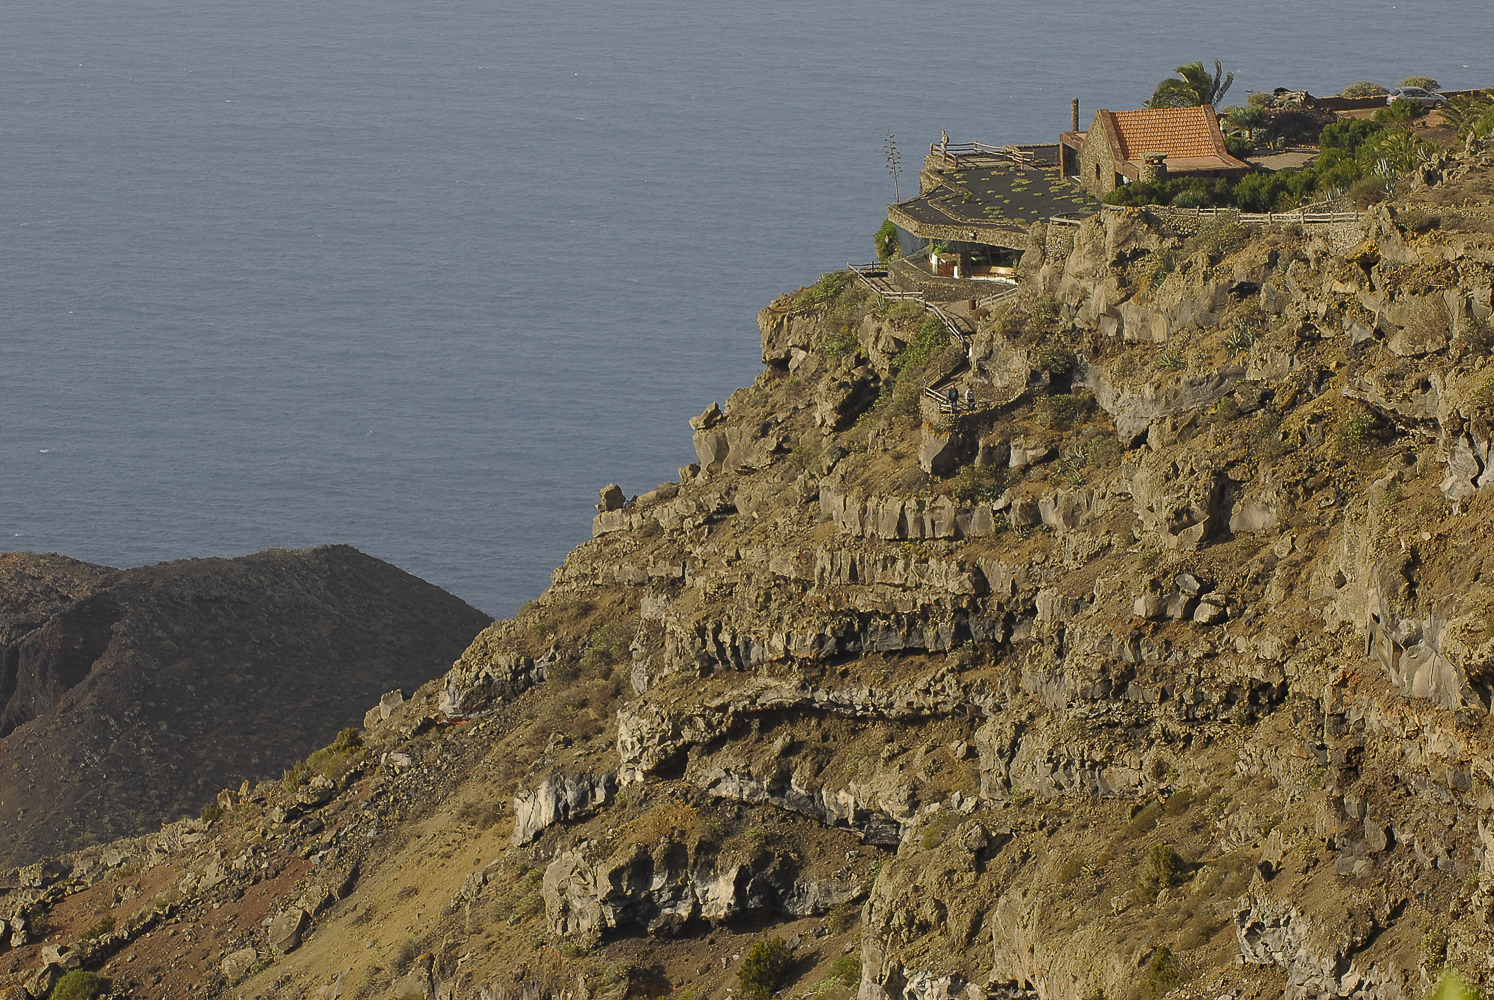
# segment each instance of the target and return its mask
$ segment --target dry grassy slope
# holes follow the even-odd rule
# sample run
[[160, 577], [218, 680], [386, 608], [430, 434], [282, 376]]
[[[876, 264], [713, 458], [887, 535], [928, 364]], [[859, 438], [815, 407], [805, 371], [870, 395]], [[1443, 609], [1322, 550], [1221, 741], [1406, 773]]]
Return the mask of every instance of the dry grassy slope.
[[7, 555], [5, 596], [15, 635], [6, 646], [0, 778], [0, 864], [27, 864], [38, 857], [152, 829], [164, 821], [197, 813], [223, 786], [275, 775], [346, 726], [358, 724], [368, 704], [390, 688], [411, 689], [445, 669], [489, 619], [450, 594], [344, 545], [301, 552], [267, 552], [239, 558], [181, 561], [119, 572], [44, 556]]
[[[269, 784], [229, 798], [223, 817], [71, 859], [71, 874], [0, 898], [51, 920], [54, 942], [72, 942], [110, 911], [117, 929], [78, 950], [132, 996], [503, 997], [727, 996], [747, 947], [767, 932], [797, 940], [781, 989], [791, 996], [898, 998], [1406, 997], [1423, 995], [1448, 963], [1487, 989], [1494, 883], [1484, 837], [1494, 805], [1488, 706], [1494, 641], [1489, 595], [1491, 341], [1494, 216], [1482, 191], [1494, 158], [1477, 151], [1442, 166], [1347, 239], [1216, 226], [1183, 240], [1134, 215], [1088, 224], [1063, 260], [1024, 259], [1030, 297], [982, 322], [967, 379], [978, 407], [953, 422], [919, 409], [918, 371], [892, 372], [921, 319], [846, 289], [816, 304], [785, 297], [762, 314], [766, 371], [695, 431], [704, 470], [598, 516], [598, 537], [573, 552], [539, 601], [481, 634], [446, 677], [371, 718], [362, 750], [317, 755], [327, 790]], [[299, 906], [314, 914], [300, 947], [279, 954], [262, 920]], [[6, 956], [18, 979], [37, 967], [38, 944]], [[926, 373], [958, 361], [936, 351], [917, 358]]]

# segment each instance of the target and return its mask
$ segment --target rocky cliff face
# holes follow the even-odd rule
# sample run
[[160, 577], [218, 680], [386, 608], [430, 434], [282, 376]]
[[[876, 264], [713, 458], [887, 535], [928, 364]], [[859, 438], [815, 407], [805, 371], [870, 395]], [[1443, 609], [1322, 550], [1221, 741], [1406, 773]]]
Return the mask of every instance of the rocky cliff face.
[[[968, 350], [948, 346], [915, 308], [890, 306], [836, 278], [764, 309], [762, 376], [691, 423], [697, 459], [677, 481], [632, 499], [604, 489], [592, 540], [571, 553], [540, 600], [483, 632], [444, 678], [370, 711], [360, 747], [327, 748], [307, 764], [317, 775], [223, 793], [221, 817], [131, 847], [79, 856], [10, 896], [28, 919], [45, 905], [63, 952], [151, 995], [518, 997], [726, 996], [752, 943], [777, 933], [795, 950], [779, 986], [790, 996], [910, 998], [1420, 997], [1450, 969], [1487, 988], [1494, 940], [1491, 545], [1490, 423], [1494, 423], [1494, 217], [1486, 187], [1494, 156], [1473, 150], [1409, 181], [1412, 195], [1349, 226], [1245, 228], [1228, 221], [1110, 211], [1023, 258], [1024, 295], [983, 316]], [[193, 940], [167, 946], [141, 932], [139, 896]], [[947, 415], [921, 391], [928, 380], [970, 391], [971, 404]], [[19, 982], [41, 958], [24, 939], [9, 956]], [[87, 940], [82, 929], [105, 912], [123, 929]]]

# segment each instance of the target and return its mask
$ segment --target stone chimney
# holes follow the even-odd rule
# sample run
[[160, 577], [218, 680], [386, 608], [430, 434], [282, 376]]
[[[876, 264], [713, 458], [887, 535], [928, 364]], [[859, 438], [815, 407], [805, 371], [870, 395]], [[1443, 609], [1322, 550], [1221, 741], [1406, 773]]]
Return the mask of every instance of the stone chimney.
[[1071, 100], [1071, 131], [1078, 132], [1080, 129], [1080, 110], [1079, 99], [1076, 97]]
[[1165, 161], [1167, 153], [1148, 153], [1143, 155], [1143, 164], [1140, 169], [1138, 180], [1142, 182], [1160, 182], [1168, 179], [1168, 171]]

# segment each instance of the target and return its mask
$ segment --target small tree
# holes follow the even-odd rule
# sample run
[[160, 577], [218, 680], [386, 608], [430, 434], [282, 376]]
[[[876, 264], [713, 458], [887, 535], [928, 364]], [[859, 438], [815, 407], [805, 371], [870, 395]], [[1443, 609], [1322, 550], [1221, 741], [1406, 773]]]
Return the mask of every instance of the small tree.
[[1440, 89], [1438, 81], [1428, 76], [1411, 76], [1401, 81], [1399, 87], [1415, 87], [1431, 91], [1436, 91]]
[[769, 1000], [777, 989], [792, 957], [792, 951], [781, 937], [775, 936], [769, 939], [759, 941], [750, 947], [738, 971], [739, 993], [745, 997]]
[[1384, 95], [1389, 92], [1383, 85], [1370, 81], [1359, 81], [1344, 88], [1338, 96], [1353, 99]]

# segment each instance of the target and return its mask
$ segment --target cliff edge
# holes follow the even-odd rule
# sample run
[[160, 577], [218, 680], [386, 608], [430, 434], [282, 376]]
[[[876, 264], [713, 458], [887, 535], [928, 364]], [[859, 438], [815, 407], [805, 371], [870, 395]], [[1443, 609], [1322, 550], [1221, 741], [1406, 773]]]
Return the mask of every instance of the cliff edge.
[[1491, 565], [1494, 399], [1494, 155], [1471, 144], [1406, 178], [1403, 198], [1331, 225], [1243, 225], [1228, 215], [1111, 209], [1062, 234], [1034, 230], [1018, 296], [976, 313], [976, 335], [958, 346], [918, 306], [890, 304], [839, 274], [777, 301], [760, 314], [765, 368], [755, 382], [691, 422], [697, 459], [679, 479], [633, 499], [604, 489], [592, 539], [570, 554], [541, 598], [481, 633], [444, 678], [371, 710], [364, 730], [320, 751], [283, 781], [223, 791], [211, 816], [61, 860], [0, 899], [28, 929], [45, 913], [50, 960], [24, 932], [0, 966], [34, 995], [69, 963], [99, 970], [129, 996], [520, 998], [769, 995], [944, 1000], [1198, 997], [1410, 1000], [1452, 971], [1488, 990], [1494, 938]]

